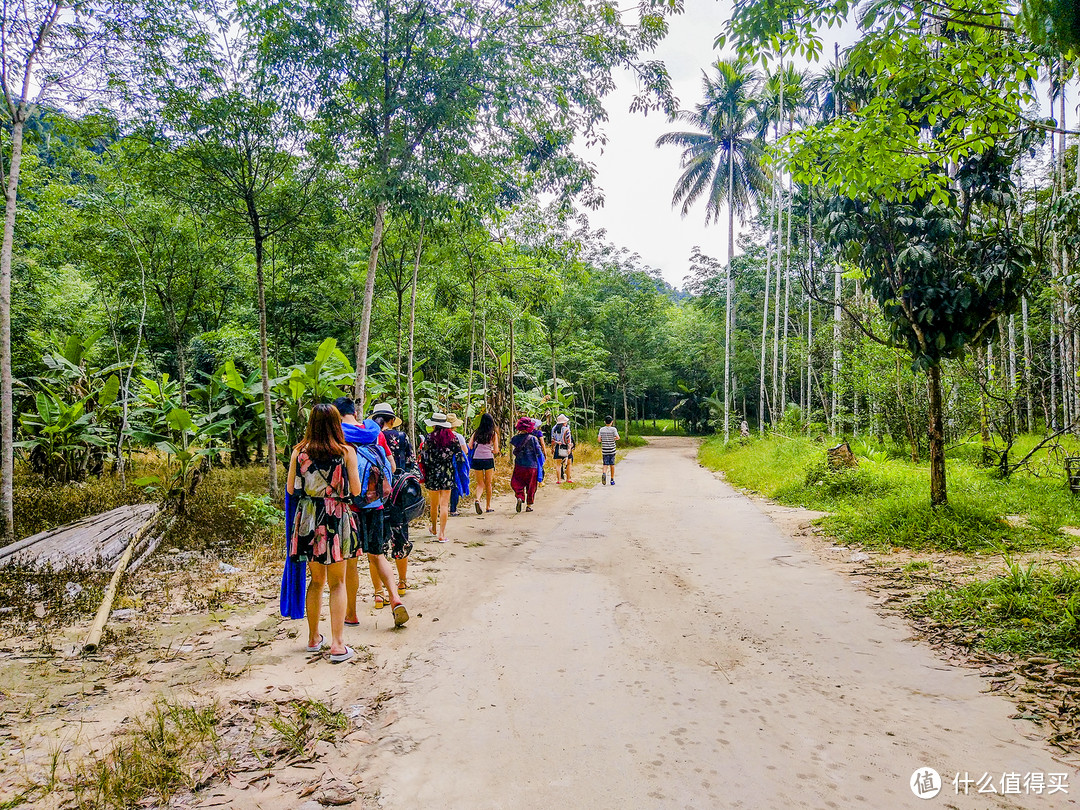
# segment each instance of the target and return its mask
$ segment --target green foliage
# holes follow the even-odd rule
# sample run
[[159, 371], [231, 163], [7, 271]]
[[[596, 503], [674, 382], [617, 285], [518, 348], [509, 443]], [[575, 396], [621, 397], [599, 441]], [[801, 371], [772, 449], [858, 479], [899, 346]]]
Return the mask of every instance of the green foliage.
[[1021, 0], [1018, 21], [1035, 44], [1049, 44], [1067, 56], [1073, 56], [1080, 52], [1080, 7], [1072, 0]]
[[111, 807], [116, 808], [136, 807], [149, 798], [164, 805], [181, 790], [195, 788], [199, 781], [199, 774], [207, 770], [211, 773], [224, 770], [223, 752], [217, 742], [219, 717], [215, 706], [202, 708], [159, 700], [146, 715], [136, 719], [134, 729], [118, 738], [109, 750], [78, 770], [72, 779], [77, 808]]
[[892, 341], [909, 349], [915, 370], [924, 370], [946, 358], [959, 358], [969, 344], [986, 342], [996, 336], [998, 316], [1017, 310], [1032, 252], [1004, 226], [1014, 190], [1011, 174], [1016, 152], [1006, 148], [996, 148], [982, 155], [961, 161], [956, 174], [961, 193], [932, 196], [913, 192], [905, 202], [836, 200], [825, 220], [825, 232], [835, 248], [857, 264], [884, 313]]
[[[282, 524], [269, 524], [271, 510], [278, 509], [280, 505], [266, 502], [266, 471], [261, 467], [227, 468], [215, 467], [209, 472], [206, 480], [186, 501], [185, 513], [169, 526], [163, 540], [164, 545], [190, 550], [212, 549], [228, 556], [235, 549], [252, 545], [261, 546], [271, 541], [278, 548], [283, 548], [284, 528]], [[254, 529], [245, 508], [237, 505], [242, 496], [257, 501], [264, 501], [266, 506], [253, 507], [263, 525]], [[284, 476], [284, 471], [279, 468], [280, 475]]]
[[930, 617], [940, 623], [957, 626], [968, 634], [973, 645], [992, 652], [1046, 656], [1073, 663], [1077, 662], [1080, 645], [1080, 569], [1073, 560], [1052, 564], [1032, 562], [1026, 565], [1009, 560], [1003, 574], [984, 580], [931, 592], [910, 610], [913, 615]]
[[48, 479], [63, 483], [84, 479], [90, 473], [99, 473], [117, 442], [120, 379], [117, 367], [99, 368], [91, 360], [91, 352], [103, 333], [97, 332], [84, 339], [69, 336], [61, 343], [60, 350], [44, 357], [42, 372], [28, 381], [23, 397], [30, 402], [19, 415], [20, 440], [14, 446], [24, 451], [34, 471]]
[[949, 166], [985, 152], [1003, 137], [1038, 124], [1022, 113], [1034, 103], [1034, 87], [1044, 63], [1030, 41], [1009, 32], [1014, 5], [1003, 0], [977, 0], [943, 21], [938, 4], [932, 2], [859, 4], [846, 0], [781, 0], [738, 0], [724, 36], [733, 40], [739, 52], [765, 61], [778, 50], [814, 58], [821, 57], [821, 31], [834, 25], [860, 23], [862, 35], [847, 53], [848, 73], [864, 76], [870, 92], [848, 113], [803, 129], [789, 141], [789, 159], [798, 181], [827, 186], [845, 197], [903, 202], [911, 194], [942, 199], [950, 187]]
[[879, 495], [887, 491], [888, 485], [883, 482], [876, 481], [865, 468], [846, 468], [832, 469], [824, 460], [810, 466], [807, 470], [803, 485], [807, 489], [819, 488], [821, 497], [832, 499], [853, 496]]
[[253, 535], [260, 531], [278, 526], [284, 518], [284, 511], [272, 503], [268, 494], [261, 495], [250, 492], [245, 492], [237, 495], [232, 505], [240, 514], [245, 524], [247, 536]]

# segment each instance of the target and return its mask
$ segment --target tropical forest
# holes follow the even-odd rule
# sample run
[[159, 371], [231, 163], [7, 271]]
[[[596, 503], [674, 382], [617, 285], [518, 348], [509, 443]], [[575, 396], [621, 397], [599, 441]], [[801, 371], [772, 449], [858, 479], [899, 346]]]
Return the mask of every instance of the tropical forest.
[[[0, 171], [6, 202], [0, 265], [0, 808], [383, 806], [548, 808], [564, 800], [551, 769], [595, 806], [752, 806], [895, 807], [930, 790], [974, 796], [979, 774], [1025, 808], [1080, 787], [1080, 6], [1068, 0], [564, 0], [27, 0], [3, 5], [0, 27]], [[894, 756], [856, 798], [820, 774], [812, 744], [822, 729], [872, 761]], [[735, 761], [719, 729], [733, 713], [731, 736], [793, 763], [761, 794], [767, 756]], [[619, 739], [587, 769], [582, 718]], [[662, 764], [667, 735], [704, 746], [688, 760]], [[930, 739], [916, 721], [940, 703], [980, 708], [944, 715]], [[609, 227], [635, 209], [657, 212], [648, 228]], [[770, 719], [792, 727], [795, 751], [770, 736]], [[329, 446], [340, 468], [310, 489]], [[790, 681], [801, 713], [751, 720], [782, 711]], [[440, 450], [452, 455], [452, 489], [441, 486]], [[683, 222], [701, 230], [686, 250], [674, 235]], [[620, 155], [620, 190], [612, 194], [607, 168]], [[656, 694], [669, 689], [686, 701], [658, 708]]]

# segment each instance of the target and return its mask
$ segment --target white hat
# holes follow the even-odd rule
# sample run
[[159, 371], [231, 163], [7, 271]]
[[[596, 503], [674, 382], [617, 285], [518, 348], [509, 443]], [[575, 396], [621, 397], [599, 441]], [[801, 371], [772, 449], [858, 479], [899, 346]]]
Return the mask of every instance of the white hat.
[[436, 412], [432, 416], [431, 420], [425, 420], [425, 424], [429, 427], [438, 427], [451, 428], [452, 426], [445, 414]]
[[569, 418], [564, 414], [560, 414], [556, 420], [556, 424], [562, 425], [570, 422]]
[[379, 403], [374, 406], [370, 415], [371, 417], [378, 416], [384, 417], [386, 421], [385, 427], [390, 428], [395, 427], [402, 422], [396, 415], [392, 406], [388, 403]]

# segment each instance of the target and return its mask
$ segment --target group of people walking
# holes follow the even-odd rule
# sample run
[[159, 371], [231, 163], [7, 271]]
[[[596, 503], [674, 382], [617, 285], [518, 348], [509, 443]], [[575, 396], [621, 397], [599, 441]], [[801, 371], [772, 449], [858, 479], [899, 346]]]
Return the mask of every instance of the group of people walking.
[[[457, 514], [459, 496], [468, 493], [470, 474], [475, 480], [474, 508], [478, 514], [491, 513], [496, 459], [503, 449], [494, 419], [484, 412], [469, 438], [456, 431], [464, 423], [453, 414], [436, 413], [424, 423], [431, 432], [422, 437], [416, 451], [405, 433], [396, 429], [402, 422], [388, 403], [376, 404], [367, 420], [357, 419], [354, 401], [344, 396], [333, 403], [313, 406], [305, 434], [291, 454], [286, 487], [294, 509], [288, 527], [289, 561], [307, 563], [308, 575], [304, 609], [308, 624], [307, 652], [319, 653], [327, 643], [319, 628], [323, 590], [329, 588], [330, 635], [329, 652], [331, 663], [347, 661], [356, 653], [344, 642], [344, 626], [358, 624], [359, 558], [366, 556], [377, 609], [390, 606], [396, 627], [410, 619], [401, 594], [409, 590], [408, 559], [411, 549], [408, 514], [392, 498], [397, 483], [409, 476], [419, 477], [427, 491], [429, 528], [436, 542], [445, 543], [448, 518]], [[521, 416], [508, 443], [514, 462], [510, 484], [516, 499], [516, 512], [532, 512], [547, 457], [555, 460], [557, 483], [572, 482], [574, 438], [567, 416], [559, 415], [550, 433], [550, 445], [538, 420]], [[619, 435], [610, 417], [599, 433], [604, 466], [603, 483], [614, 485], [615, 442]]]

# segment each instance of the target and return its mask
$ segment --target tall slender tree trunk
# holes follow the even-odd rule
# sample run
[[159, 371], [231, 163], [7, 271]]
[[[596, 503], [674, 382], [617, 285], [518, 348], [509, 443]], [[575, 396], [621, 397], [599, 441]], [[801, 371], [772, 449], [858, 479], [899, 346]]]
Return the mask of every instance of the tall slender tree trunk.
[[397, 293], [396, 343], [395, 382], [395, 397], [398, 408], [401, 408], [402, 398], [402, 384], [403, 336], [403, 292], [399, 289]]
[[408, 342], [407, 373], [407, 382], [409, 426], [409, 432], [411, 443], [415, 448], [417, 440], [417, 421], [414, 382], [414, 369], [415, 353], [414, 349], [418, 272], [422, 255], [425, 220], [421, 221], [412, 277]]
[[1029, 330], [1028, 315], [1028, 300], [1026, 294], [1021, 301], [1023, 352], [1022, 383], [1024, 395], [1026, 418], [1026, 429], [1028, 433], [1032, 433], [1034, 428], [1031, 377], [1032, 349]]
[[360, 333], [356, 351], [356, 376], [354, 384], [354, 397], [366, 413], [366, 391], [367, 359], [370, 336], [370, 326], [377, 266], [382, 243], [387, 206], [385, 202], [379, 202], [376, 207], [368, 265], [365, 280], [365, 288]]
[[552, 381], [552, 393], [553, 399], [557, 404], [558, 389], [556, 373], [556, 348], [553, 342], [551, 348], [551, 359]]
[[767, 395], [766, 376], [766, 365], [768, 329], [768, 321], [771, 285], [772, 251], [770, 240], [767, 249], [766, 275], [763, 302], [759, 376], [759, 433], [764, 436], [765, 428], [765, 408]]
[[20, 103], [12, 125], [12, 138], [10, 162], [5, 190], [6, 204], [2, 251], [0, 255], [0, 443], [2, 447], [2, 459], [0, 463], [0, 476], [2, 483], [0, 490], [0, 520], [4, 544], [14, 541], [13, 487], [14, 469], [14, 426], [11, 327], [11, 292], [14, 231], [17, 207], [17, 197], [24, 137], [24, 108]]
[[482, 346], [481, 355], [481, 370], [483, 389], [483, 401], [485, 410], [490, 410], [490, 404], [488, 400], [489, 389], [488, 388], [488, 377], [487, 358], [488, 344], [486, 338], [486, 326], [487, 314], [485, 309], [482, 322], [481, 339]]
[[774, 202], [777, 212], [775, 231], [776, 243], [776, 282], [774, 286], [772, 368], [772, 411], [774, 423], [779, 421], [782, 415], [779, 373], [779, 337], [781, 325], [780, 320], [782, 253], [783, 248], [781, 230], [782, 195], [774, 192]]
[[806, 348], [807, 352], [806, 363], [807, 388], [806, 395], [806, 408], [804, 414], [804, 418], [808, 425], [811, 420], [811, 415], [813, 408], [812, 389], [813, 365], [813, 310], [812, 301], [808, 295], [807, 302], [807, 331]]
[[1050, 364], [1051, 368], [1050, 381], [1050, 419], [1048, 428], [1051, 433], [1059, 428], [1058, 417], [1058, 382], [1059, 372], [1057, 360], [1056, 334], [1055, 323], [1055, 307], [1052, 301], [1050, 315], [1049, 344]]
[[834, 271], [834, 277], [833, 338], [832, 387], [831, 420], [831, 435], [838, 435], [839, 423], [841, 392], [840, 381], [841, 357], [841, 326], [842, 310], [840, 305], [842, 290], [842, 268], [838, 261]]
[[630, 434], [630, 423], [628, 406], [627, 385], [626, 376], [624, 375], [622, 382], [623, 401], [624, 413], [624, 432], [628, 438]]
[[1020, 422], [1020, 394], [1021, 388], [1018, 373], [1015, 314], [1010, 314], [1008, 324], [1008, 343], [1010, 386], [1013, 396], [1012, 410], [1018, 426]]
[[734, 221], [735, 205], [733, 197], [734, 185], [733, 144], [728, 144], [728, 199], [729, 217], [728, 240], [728, 259], [726, 273], [724, 370], [724, 425], [723, 432], [725, 445], [730, 440], [730, 413], [731, 391], [730, 361], [731, 351], [732, 321], [734, 314], [733, 298], [734, 294], [732, 267], [734, 256]]
[[[275, 501], [279, 498], [278, 475], [278, 463], [270, 389], [268, 357], [267, 314], [264, 277], [264, 238], [257, 217], [254, 221], [254, 230], [259, 322], [260, 368], [264, 416], [270, 497]], [[254, 211], [253, 207], [249, 203], [249, 211]]]
[[975, 372], [978, 380], [979, 390], [980, 420], [981, 458], [984, 465], [992, 464], [991, 441], [989, 422], [988, 400], [986, 392], [989, 382], [984, 348], [980, 348], [974, 351]]
[[788, 208], [787, 213], [787, 227], [784, 282], [784, 308], [782, 320], [782, 330], [780, 399], [777, 405], [782, 418], [787, 405], [787, 389], [790, 301], [790, 291], [792, 228], [792, 209], [793, 189], [789, 182]]
[[[807, 294], [807, 353], [806, 364], [807, 382], [806, 409], [804, 416], [807, 426], [810, 424], [813, 407], [813, 353], [813, 298]], [[814, 277], [813, 209], [813, 196], [812, 187], [808, 190], [807, 227], [807, 273], [810, 282], [809, 286], [811, 290], [817, 286]]]
[[514, 432], [514, 426], [516, 422], [516, 402], [514, 378], [514, 321], [511, 315], [509, 323], [509, 352], [508, 375], [508, 387], [509, 417], [508, 436]]
[[475, 357], [476, 320], [475, 316], [477, 305], [477, 292], [476, 287], [475, 274], [472, 274], [472, 310], [473, 316], [470, 320], [470, 356], [466, 395], [465, 422], [464, 427], [466, 431], [470, 431], [471, 409], [473, 392], [472, 385]]
[[928, 440], [929, 444], [931, 491], [931, 506], [936, 507], [947, 505], [947, 492], [945, 458], [945, 445], [943, 425], [943, 414], [940, 365], [934, 364], [928, 370], [929, 418]]

